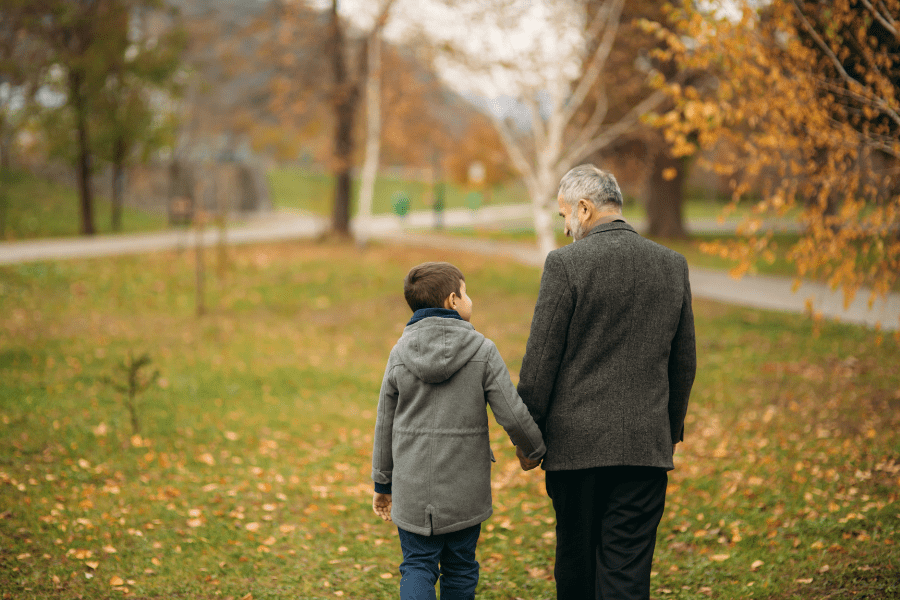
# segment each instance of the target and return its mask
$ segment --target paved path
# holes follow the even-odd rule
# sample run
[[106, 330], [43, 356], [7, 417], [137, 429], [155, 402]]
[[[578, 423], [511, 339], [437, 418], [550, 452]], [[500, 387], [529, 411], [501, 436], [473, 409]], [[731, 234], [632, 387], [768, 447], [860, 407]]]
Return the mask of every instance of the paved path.
[[[751, 307], [799, 313], [806, 312], [806, 300], [812, 298], [816, 308], [826, 317], [872, 327], [879, 323], [884, 331], [896, 331], [900, 325], [900, 294], [894, 293], [868, 307], [869, 290], [861, 290], [852, 304], [844, 309], [842, 293], [816, 283], [806, 283], [794, 294], [791, 278], [748, 274], [738, 281], [721, 271], [691, 267], [691, 283], [694, 296]], [[132, 254], [192, 246], [197, 240], [193, 231], [166, 231], [157, 233], [99, 236], [92, 238], [77, 238], [12, 242], [0, 242], [0, 265], [36, 261]], [[373, 217], [365, 222], [354, 221], [353, 228], [358, 238], [378, 239], [390, 243], [452, 249], [511, 258], [528, 265], [541, 266], [544, 258], [530, 245], [466, 238], [414, 231], [433, 227], [434, 213], [417, 211], [402, 219], [390, 215]], [[238, 244], [318, 237], [327, 229], [327, 220], [302, 213], [281, 212], [256, 218], [226, 230], [228, 244]], [[444, 226], [451, 227], [520, 222], [530, 224], [530, 209], [526, 206], [496, 206], [482, 208], [476, 213], [466, 209], [447, 210], [444, 216]], [[734, 225], [709, 221], [691, 223], [695, 231], [726, 231]], [[204, 235], [204, 244], [211, 245], [218, 241], [219, 231], [209, 228]], [[644, 223], [631, 221], [640, 231]]]

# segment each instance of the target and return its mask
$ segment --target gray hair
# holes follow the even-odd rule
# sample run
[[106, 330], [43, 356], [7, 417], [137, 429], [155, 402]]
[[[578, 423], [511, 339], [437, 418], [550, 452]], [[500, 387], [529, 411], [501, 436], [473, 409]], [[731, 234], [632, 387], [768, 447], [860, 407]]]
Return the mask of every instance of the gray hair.
[[611, 173], [602, 170], [590, 164], [583, 164], [573, 168], [564, 175], [560, 183], [558, 193], [569, 206], [574, 207], [582, 198], [592, 202], [596, 208], [607, 206], [621, 209], [623, 205], [623, 199], [621, 191], [615, 178]]

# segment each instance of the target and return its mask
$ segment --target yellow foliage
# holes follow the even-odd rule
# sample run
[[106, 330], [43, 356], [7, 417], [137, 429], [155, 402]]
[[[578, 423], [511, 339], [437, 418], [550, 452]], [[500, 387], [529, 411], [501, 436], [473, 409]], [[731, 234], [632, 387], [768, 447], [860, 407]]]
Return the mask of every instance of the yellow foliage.
[[[873, 20], [863, 5], [837, 1], [826, 16], [819, 3], [775, 0], [761, 9], [753, 2], [740, 2], [741, 20], [722, 19], [690, 8], [671, 15], [674, 26], [665, 38], [693, 39], [694, 45], [670, 45], [671, 58], [683, 69], [704, 74], [693, 87], [659, 86], [669, 90], [675, 108], [656, 119], [679, 155], [715, 148], [703, 165], [730, 181], [735, 202], [752, 193], [760, 199], [737, 233], [745, 238], [735, 244], [705, 244], [705, 250], [738, 262], [732, 274], [740, 277], [759, 256], [772, 260], [772, 235], [757, 237], [767, 217], [795, 217], [802, 235], [789, 252], [799, 278], [818, 277], [843, 290], [847, 304], [862, 286], [881, 296], [894, 288], [900, 276], [900, 83], [900, 59], [886, 40], [872, 34]], [[886, 0], [873, 9], [894, 17], [900, 13], [900, 0]]]

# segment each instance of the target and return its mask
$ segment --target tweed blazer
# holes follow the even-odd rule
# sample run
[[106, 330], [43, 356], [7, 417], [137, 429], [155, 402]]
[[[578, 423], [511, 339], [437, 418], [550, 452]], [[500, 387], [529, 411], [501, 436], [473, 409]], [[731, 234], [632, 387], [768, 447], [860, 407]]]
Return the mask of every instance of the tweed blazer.
[[695, 337], [687, 262], [681, 254], [641, 237], [626, 221], [618, 220], [595, 226], [583, 239], [551, 252], [546, 259], [517, 390], [541, 430], [547, 449], [542, 468], [549, 470], [570, 470], [623, 465], [674, 468], [672, 444], [683, 440], [684, 420], [696, 369]]

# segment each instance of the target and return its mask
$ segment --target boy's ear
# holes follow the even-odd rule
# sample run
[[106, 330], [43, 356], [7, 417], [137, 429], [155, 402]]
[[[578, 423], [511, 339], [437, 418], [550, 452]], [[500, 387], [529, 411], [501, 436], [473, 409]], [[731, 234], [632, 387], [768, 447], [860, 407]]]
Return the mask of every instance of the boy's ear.
[[445, 299], [444, 304], [444, 308], [452, 311], [457, 297], [455, 292], [451, 292], [451, 294]]

